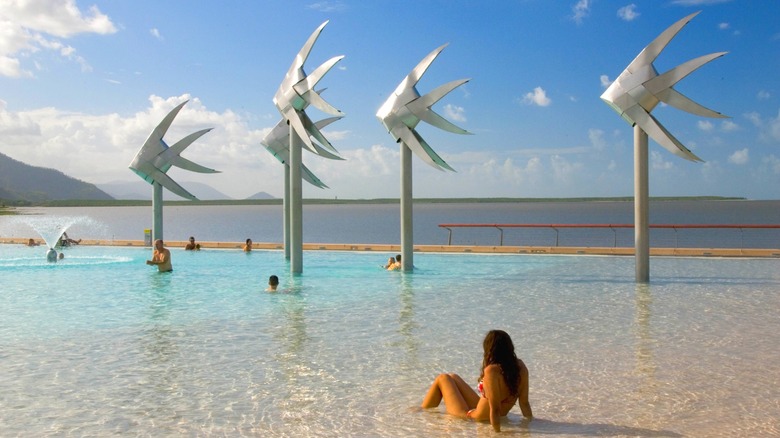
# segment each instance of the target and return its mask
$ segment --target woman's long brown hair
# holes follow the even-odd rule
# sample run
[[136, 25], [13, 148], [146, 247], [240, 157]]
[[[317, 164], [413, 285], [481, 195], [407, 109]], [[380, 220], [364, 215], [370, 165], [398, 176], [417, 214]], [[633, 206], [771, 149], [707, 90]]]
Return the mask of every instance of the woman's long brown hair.
[[492, 364], [498, 364], [501, 368], [503, 377], [511, 395], [517, 395], [518, 391], [520, 370], [513, 343], [509, 335], [505, 332], [501, 330], [491, 330], [487, 334], [483, 342], [483, 348], [484, 352], [482, 368], [479, 379], [479, 382], [483, 380], [485, 367]]

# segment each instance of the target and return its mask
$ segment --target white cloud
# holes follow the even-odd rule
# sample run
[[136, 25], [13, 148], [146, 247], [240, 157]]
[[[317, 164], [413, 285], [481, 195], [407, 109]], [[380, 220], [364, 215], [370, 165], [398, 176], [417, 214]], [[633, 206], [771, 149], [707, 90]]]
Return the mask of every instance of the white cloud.
[[600, 82], [602, 87], [606, 89], [607, 88], [611, 85], [613, 81], [609, 79], [610, 78], [606, 75], [601, 75], [600, 78]]
[[57, 169], [70, 176], [96, 184], [114, 181], [134, 181], [138, 179], [127, 167], [149, 133], [175, 105], [186, 99], [191, 99], [174, 121], [164, 139], [171, 145], [186, 135], [203, 128], [215, 127], [192, 145], [181, 155], [197, 163], [223, 171], [219, 176], [209, 175], [204, 176], [174, 168], [171, 173], [177, 181], [202, 181], [226, 193], [239, 197], [245, 197], [263, 189], [262, 181], [275, 171], [280, 171], [278, 162], [259, 145], [268, 129], [251, 129], [241, 117], [229, 110], [219, 113], [209, 110], [196, 98], [183, 95], [167, 98], [153, 96], [149, 98], [149, 107], [132, 115], [71, 113], [49, 108], [17, 112], [8, 111], [4, 105], [0, 108], [0, 135], [5, 140], [0, 146], [0, 152], [30, 165]]
[[444, 105], [445, 114], [447, 118], [457, 122], [466, 122], [465, 112], [464, 108], [450, 104]]
[[604, 132], [599, 129], [592, 129], [594, 128], [588, 130], [588, 136], [591, 143], [595, 149], [601, 151], [605, 149], [607, 145], [607, 143], [604, 138]]
[[780, 158], [776, 157], [774, 154], [770, 154], [770, 155], [762, 159], [762, 164], [769, 167], [772, 173], [780, 175]]
[[674, 164], [670, 161], [666, 161], [664, 158], [664, 155], [656, 151], [651, 151], [650, 154], [651, 168], [655, 170], [668, 170], [674, 168]]
[[760, 90], [757, 94], [757, 99], [762, 100], [768, 100], [771, 96], [769, 92], [765, 90]]
[[733, 0], [673, 0], [671, 3], [675, 5], [686, 6], [693, 6], [708, 5], [724, 3], [727, 3]]
[[728, 161], [733, 164], [742, 165], [746, 164], [749, 160], [749, 152], [747, 148], [745, 148], [740, 150], [736, 151], [731, 155], [729, 156]]
[[151, 29], [150, 30], [150, 34], [157, 39], [161, 41], [164, 39], [161, 34], [159, 30], [157, 28], [153, 28]]
[[701, 130], [707, 132], [712, 131], [714, 127], [713, 123], [709, 121], [703, 120], [701, 120], [697, 122], [697, 128]]
[[721, 130], [724, 132], [733, 132], [738, 130], [741, 128], [736, 123], [730, 120], [726, 120], [721, 123]]
[[768, 129], [768, 134], [771, 139], [778, 141], [780, 141], [780, 110], [778, 116], [769, 120]]
[[320, 1], [308, 5], [307, 8], [321, 12], [336, 12], [345, 10], [346, 6], [343, 2], [339, 1]]
[[723, 22], [718, 25], [718, 29], [722, 30], [726, 30], [729, 29], [730, 26], [729, 23], [727, 23]]
[[632, 21], [640, 16], [639, 11], [638, 13], [636, 4], [632, 4], [619, 8], [617, 12], [618, 17], [619, 17], [625, 21]]
[[761, 117], [757, 112], [750, 112], [752, 113], [748, 113], [744, 114], [744, 117], [748, 120], [756, 127], [760, 127], [762, 126], [762, 122]]
[[572, 8], [572, 20], [576, 22], [577, 24], [581, 24], [584, 18], [588, 16], [590, 12], [590, 0], [578, 0]]
[[550, 159], [555, 181], [564, 183], [568, 182], [579, 172], [583, 169], [584, 165], [581, 163], [574, 163], [559, 155], [552, 155]]
[[67, 38], [83, 33], [109, 34], [117, 31], [109, 16], [102, 14], [96, 6], [91, 6], [87, 15], [83, 14], [73, 0], [30, 0], [26, 1], [10, 0], [0, 0], [0, 9], [3, 15], [0, 19], [0, 74], [9, 77], [31, 77], [32, 73], [22, 67], [20, 59], [28, 58], [43, 49], [53, 51], [80, 64], [83, 71], [90, 71], [89, 66], [83, 58], [75, 54], [76, 49], [63, 43], [55, 38]]
[[553, 102], [546, 96], [546, 92], [540, 87], [536, 87], [533, 91], [526, 94], [523, 98], [523, 103], [531, 105], [536, 105], [544, 107], [548, 106]]

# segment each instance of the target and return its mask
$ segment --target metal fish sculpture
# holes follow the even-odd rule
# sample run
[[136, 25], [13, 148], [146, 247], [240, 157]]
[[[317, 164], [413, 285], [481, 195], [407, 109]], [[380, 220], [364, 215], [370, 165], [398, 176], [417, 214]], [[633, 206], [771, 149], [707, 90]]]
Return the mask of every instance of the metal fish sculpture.
[[702, 161], [669, 132], [657, 119], [650, 114], [660, 101], [679, 109], [702, 117], [725, 118], [729, 117], [709, 109], [693, 101], [672, 88], [678, 82], [692, 72], [707, 63], [726, 54], [728, 52], [719, 52], [695, 58], [659, 75], [652, 63], [671, 40], [698, 12], [685, 17], [668, 28], [647, 46], [638, 55], [600, 97], [632, 126], [637, 125], [661, 146], [678, 156], [691, 161]]
[[377, 117], [397, 142], [403, 142], [419, 157], [431, 166], [440, 170], [453, 170], [430, 146], [415, 129], [417, 125], [421, 120], [446, 131], [461, 134], [470, 134], [469, 132], [454, 125], [432, 110], [432, 106], [450, 92], [459, 86], [467, 83], [470, 79], [463, 79], [450, 82], [438, 87], [422, 97], [416, 88], [418, 82], [431, 64], [439, 54], [447, 45], [446, 43], [428, 54], [405, 78], [397, 87], [393, 93], [384, 103], [377, 112]]
[[171, 110], [152, 132], [132, 161], [129, 168], [150, 184], [158, 183], [170, 191], [183, 198], [193, 200], [198, 199], [182, 187], [165, 173], [173, 166], [200, 173], [219, 173], [219, 171], [202, 166], [180, 156], [184, 149], [211, 129], [204, 129], [188, 135], [169, 147], [163, 139], [174, 119], [182, 108], [189, 101], [185, 101]]

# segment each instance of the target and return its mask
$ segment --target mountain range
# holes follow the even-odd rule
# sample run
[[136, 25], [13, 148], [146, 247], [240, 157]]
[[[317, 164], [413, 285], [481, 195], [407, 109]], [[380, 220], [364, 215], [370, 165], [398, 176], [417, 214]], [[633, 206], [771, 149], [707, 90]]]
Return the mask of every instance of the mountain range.
[[0, 153], [0, 199], [12, 201], [19, 201], [38, 202], [54, 200], [112, 200], [111, 196], [94, 185], [68, 176], [58, 170], [31, 166], [13, 159]]
[[[96, 185], [79, 180], [66, 175], [60, 171], [54, 169], [31, 166], [0, 153], [0, 200], [12, 202], [40, 202], [60, 200], [152, 200], [153, 191], [149, 183], [142, 181], [119, 181]], [[194, 182], [181, 182], [183, 186], [200, 200], [231, 200], [232, 198], [205, 184]], [[272, 195], [261, 191], [245, 199], [275, 199]], [[163, 189], [163, 200], [183, 200], [178, 196]]]

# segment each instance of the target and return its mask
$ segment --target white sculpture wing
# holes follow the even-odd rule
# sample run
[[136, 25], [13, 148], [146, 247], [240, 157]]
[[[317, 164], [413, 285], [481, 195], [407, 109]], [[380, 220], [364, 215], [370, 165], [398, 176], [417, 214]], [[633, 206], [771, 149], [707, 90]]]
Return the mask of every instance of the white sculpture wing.
[[670, 26], [648, 45], [640, 53], [607, 89], [600, 97], [628, 122], [633, 125], [637, 125], [659, 144], [676, 155], [692, 161], [702, 161], [660, 124], [650, 113], [661, 101], [677, 108], [699, 116], [723, 118], [727, 116], [707, 108], [695, 102], [673, 89], [675, 84], [701, 66], [725, 54], [725, 51], [699, 57], [684, 63], [659, 76], [652, 63], [671, 40], [698, 12], [687, 16]]
[[430, 108], [437, 102], [454, 89], [468, 82], [468, 79], [464, 79], [453, 81], [438, 87], [424, 96], [420, 96], [416, 88], [417, 83], [439, 54], [447, 45], [445, 44], [432, 51], [418, 63], [412, 71], [402, 80], [393, 93], [383, 104], [379, 109], [376, 115], [397, 142], [402, 142], [426, 163], [440, 170], [454, 170], [425, 141], [414, 128], [421, 120], [434, 126], [447, 131], [460, 134], [469, 134], [469, 132], [451, 123], [435, 112]]
[[129, 168], [149, 183], [158, 183], [170, 191], [186, 199], [196, 199], [195, 197], [170, 178], [166, 173], [173, 165], [187, 170], [204, 173], [216, 173], [217, 171], [195, 163], [180, 156], [184, 149], [212, 129], [205, 129], [191, 134], [180, 140], [171, 147], [166, 144], [163, 138], [178, 113], [188, 101], [185, 101], [177, 106], [166, 115], [160, 123], [156, 126], [130, 164]]

